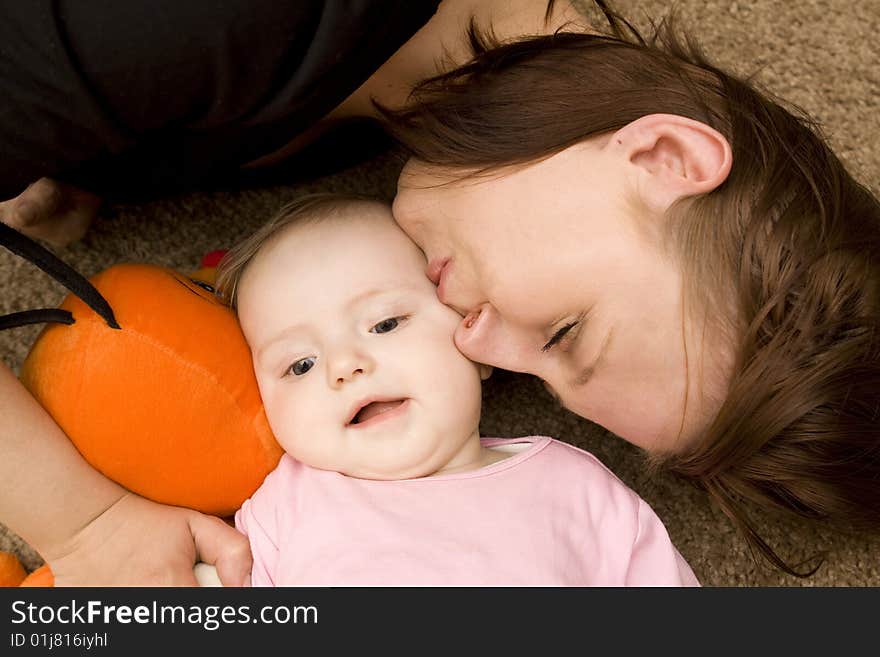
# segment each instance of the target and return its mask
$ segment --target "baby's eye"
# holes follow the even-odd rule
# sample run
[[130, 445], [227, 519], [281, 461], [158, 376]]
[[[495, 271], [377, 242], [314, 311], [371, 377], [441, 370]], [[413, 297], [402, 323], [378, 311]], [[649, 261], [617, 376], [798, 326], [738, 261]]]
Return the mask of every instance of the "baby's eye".
[[285, 375], [286, 376], [292, 373], [296, 376], [301, 376], [308, 372], [314, 365], [317, 360], [313, 357], [307, 357], [296, 361], [286, 370]]
[[385, 319], [373, 326], [370, 330], [371, 333], [381, 334], [390, 332], [396, 329], [402, 321], [403, 322], [406, 318], [404, 317], [394, 317]]

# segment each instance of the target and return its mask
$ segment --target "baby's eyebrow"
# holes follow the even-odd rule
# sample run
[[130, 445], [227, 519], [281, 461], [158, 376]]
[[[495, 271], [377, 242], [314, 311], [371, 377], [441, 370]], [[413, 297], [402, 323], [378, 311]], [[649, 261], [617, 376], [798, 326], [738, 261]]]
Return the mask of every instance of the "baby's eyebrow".
[[391, 292], [388, 288], [383, 287], [381, 288], [372, 288], [360, 293], [349, 299], [346, 304], [346, 308], [349, 309], [373, 297]]
[[268, 354], [280, 343], [290, 338], [291, 334], [303, 328], [303, 324], [297, 324], [287, 327], [278, 333], [269, 340], [264, 343], [254, 354], [254, 360], [261, 363], [266, 359]]
[[411, 284], [389, 283], [388, 285], [384, 285], [371, 288], [356, 295], [349, 300], [346, 305], [346, 309], [350, 309], [374, 297], [388, 295], [398, 293], [414, 291], [417, 285]]

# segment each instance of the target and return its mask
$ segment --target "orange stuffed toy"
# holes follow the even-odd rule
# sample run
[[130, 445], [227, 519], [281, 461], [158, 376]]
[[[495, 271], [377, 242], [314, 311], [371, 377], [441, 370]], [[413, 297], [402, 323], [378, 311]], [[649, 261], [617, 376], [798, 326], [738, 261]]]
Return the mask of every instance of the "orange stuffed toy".
[[[233, 312], [219, 301], [210, 285], [217, 258], [215, 254], [202, 263], [204, 268], [191, 278], [169, 269], [150, 265], [117, 265], [93, 277], [90, 282], [111, 308], [119, 329], [73, 293], [59, 307], [70, 314], [74, 323], [49, 325], [35, 342], [23, 366], [20, 377], [24, 385], [47, 410], [91, 466], [132, 491], [157, 502], [188, 507], [219, 516], [229, 516], [249, 497], [278, 462], [282, 453], [270, 430], [261, 402], [249, 351]], [[0, 585], [13, 586], [22, 583], [24, 572], [17, 560], [0, 552]], [[51, 586], [52, 575], [45, 566], [28, 576], [22, 585]]]

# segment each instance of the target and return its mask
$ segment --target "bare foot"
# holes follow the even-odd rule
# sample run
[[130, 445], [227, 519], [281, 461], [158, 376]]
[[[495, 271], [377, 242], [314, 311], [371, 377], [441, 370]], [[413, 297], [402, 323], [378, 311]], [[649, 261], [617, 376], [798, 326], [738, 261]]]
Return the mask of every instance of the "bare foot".
[[29, 186], [16, 198], [0, 203], [0, 220], [30, 237], [44, 241], [56, 248], [62, 248], [80, 239], [85, 235], [101, 204], [101, 200], [98, 196], [73, 186], [47, 178], [42, 178]]

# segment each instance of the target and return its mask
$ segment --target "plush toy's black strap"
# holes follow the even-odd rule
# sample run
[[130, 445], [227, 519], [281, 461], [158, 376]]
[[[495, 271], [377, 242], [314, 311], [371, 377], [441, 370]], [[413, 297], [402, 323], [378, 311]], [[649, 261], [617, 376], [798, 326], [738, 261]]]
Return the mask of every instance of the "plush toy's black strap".
[[60, 323], [69, 325], [76, 322], [70, 312], [62, 309], [46, 309], [37, 309], [11, 313], [0, 316], [0, 330], [3, 330], [32, 324], [47, 323]]
[[[67, 288], [103, 318], [110, 327], [116, 329], [120, 327], [108, 302], [88, 280], [45, 248], [0, 221], [0, 244], [19, 256], [31, 262]], [[69, 312], [56, 309], [42, 309], [8, 314], [0, 317], [0, 330], [39, 322], [48, 321], [70, 324], [75, 322]]]

